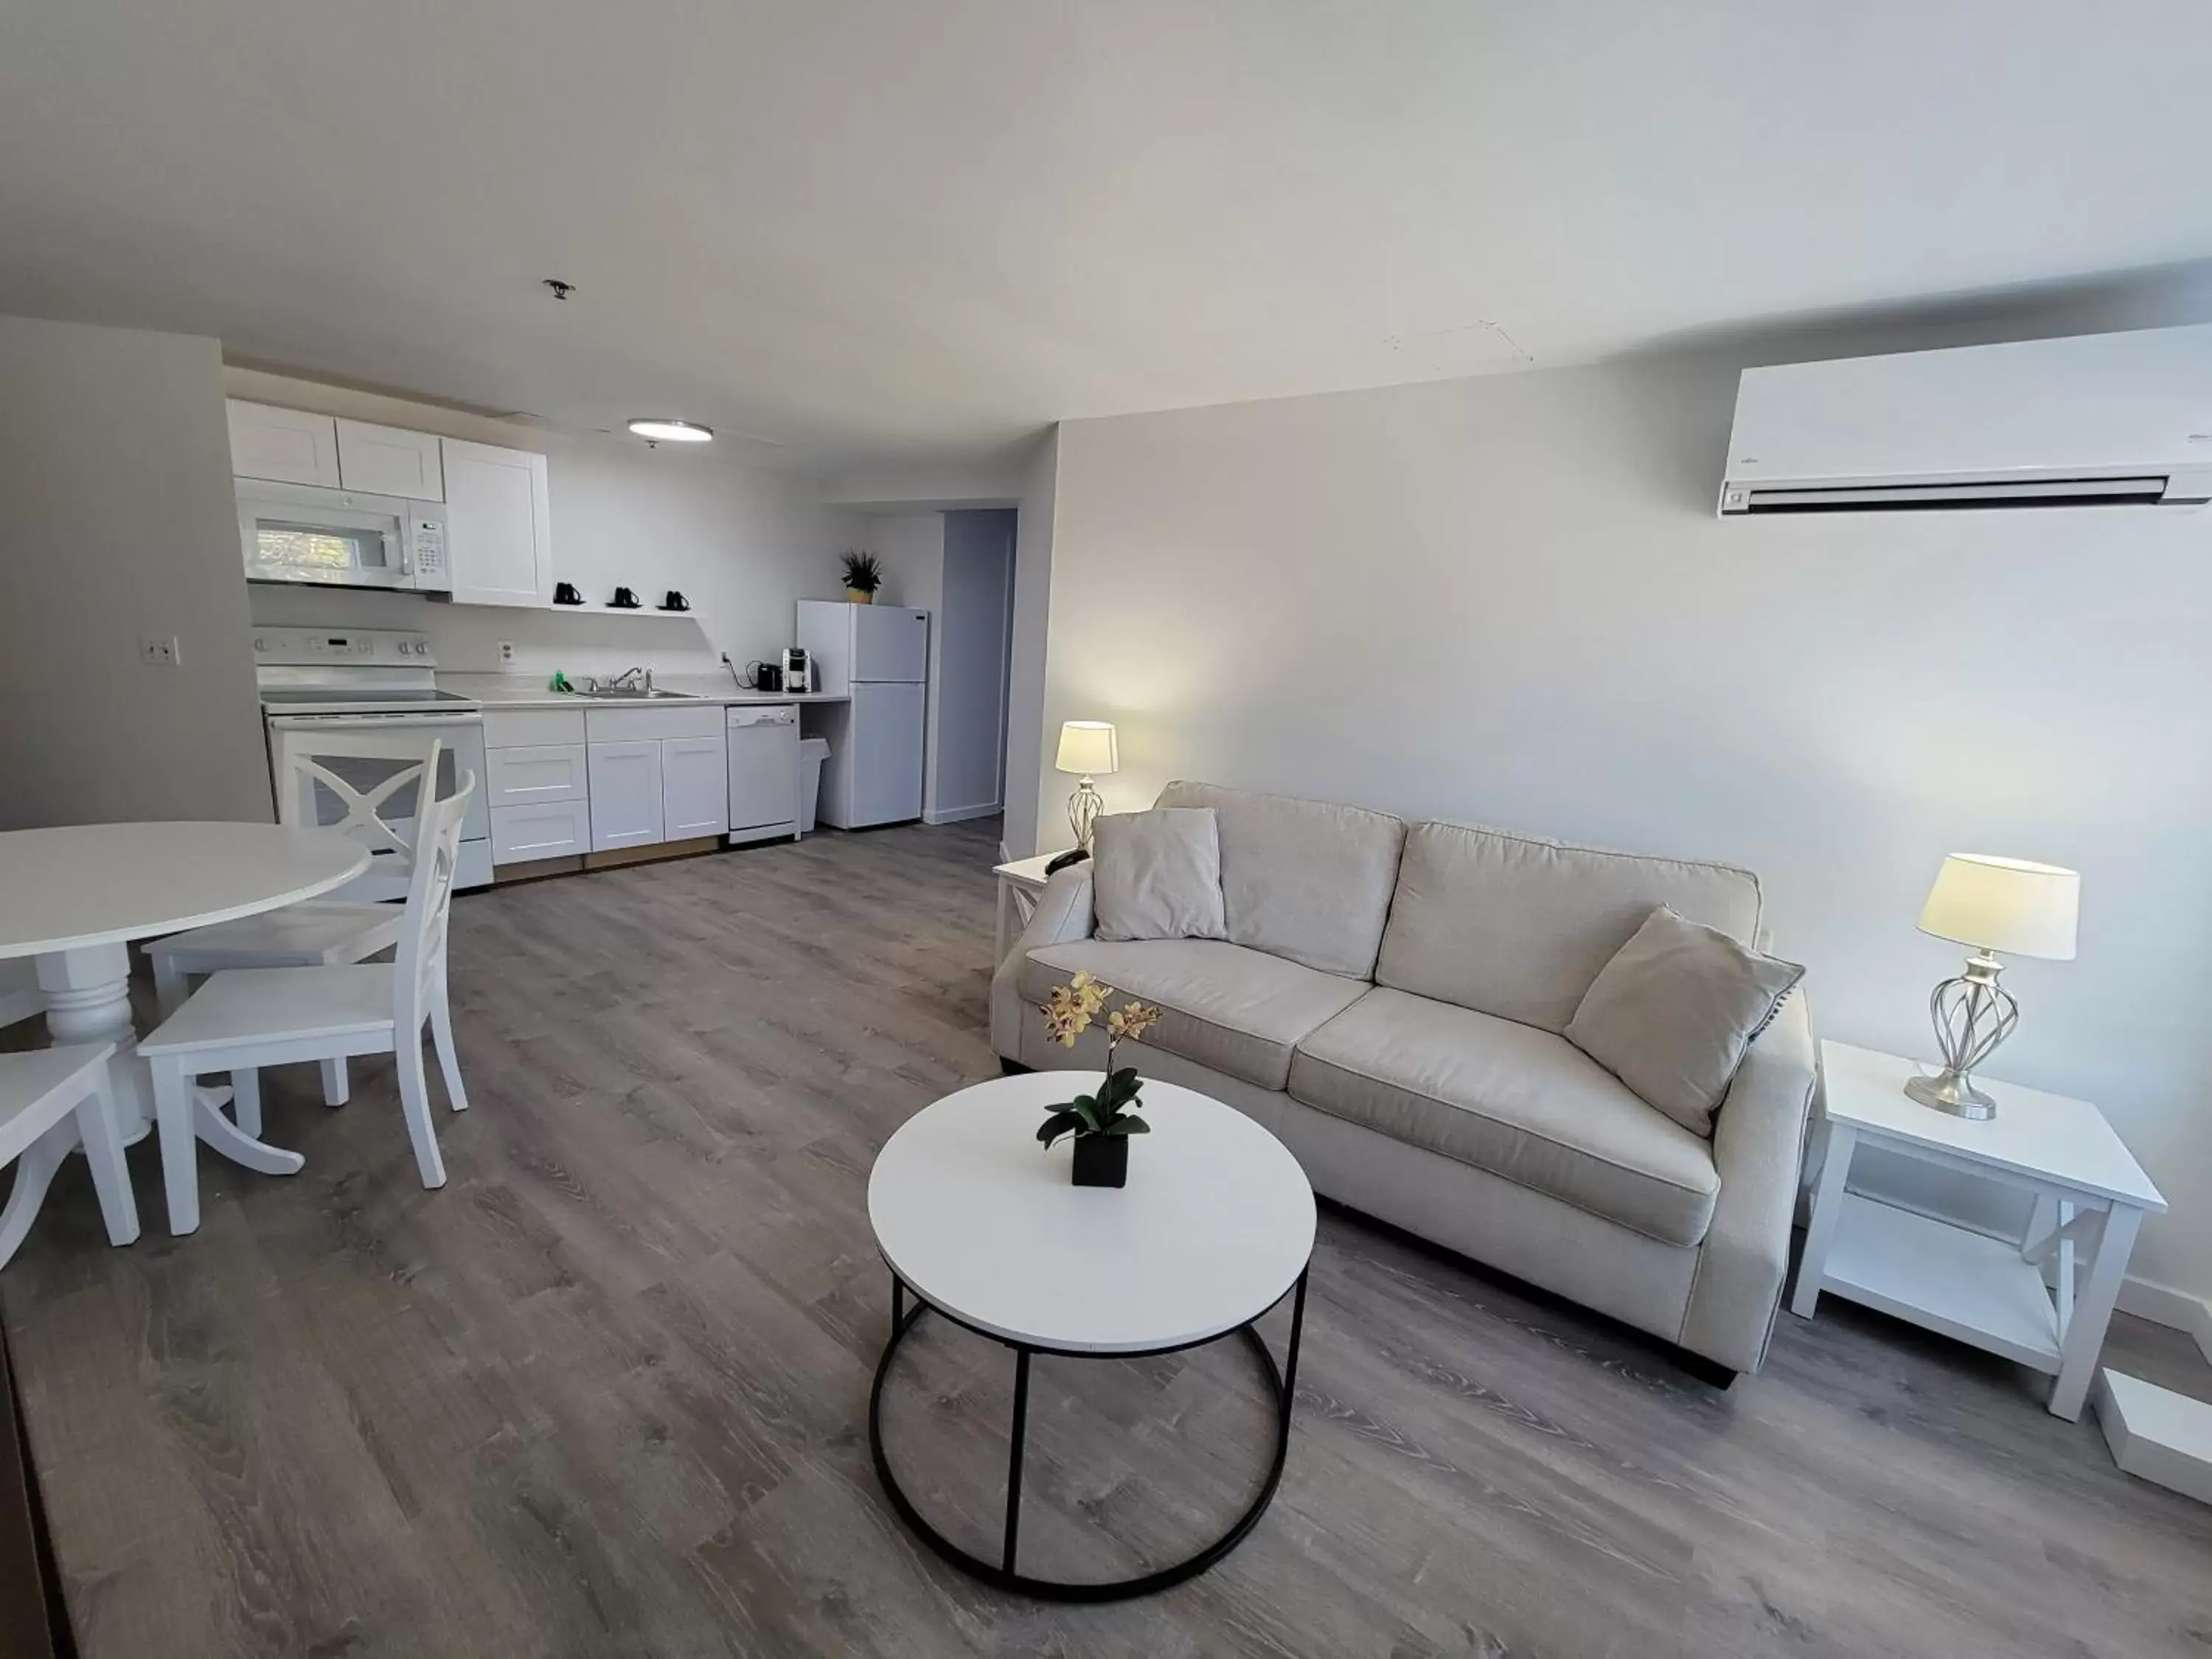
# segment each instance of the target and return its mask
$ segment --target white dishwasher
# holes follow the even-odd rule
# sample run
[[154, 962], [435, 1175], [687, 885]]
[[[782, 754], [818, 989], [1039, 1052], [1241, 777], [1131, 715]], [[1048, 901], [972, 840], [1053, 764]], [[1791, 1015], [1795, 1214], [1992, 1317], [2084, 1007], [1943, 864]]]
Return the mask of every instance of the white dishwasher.
[[798, 709], [794, 704], [729, 706], [726, 724], [730, 842], [735, 844], [798, 835], [799, 785]]

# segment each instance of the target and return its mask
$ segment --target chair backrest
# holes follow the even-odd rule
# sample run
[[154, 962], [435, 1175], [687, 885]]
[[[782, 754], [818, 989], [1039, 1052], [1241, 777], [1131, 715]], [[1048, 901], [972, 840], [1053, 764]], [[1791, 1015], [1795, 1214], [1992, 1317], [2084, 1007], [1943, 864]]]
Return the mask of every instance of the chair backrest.
[[[298, 827], [335, 829], [370, 848], [371, 869], [342, 890], [349, 898], [404, 898], [412, 873], [421, 805], [434, 794], [443, 747], [441, 739], [295, 728], [280, 730], [276, 770], [279, 822]], [[335, 799], [343, 816], [336, 823], [322, 823], [318, 795]], [[416, 823], [408, 821], [411, 805]]]
[[448, 921], [465, 813], [477, 781], [473, 772], [464, 772], [453, 794], [418, 809], [412, 868], [395, 962], [395, 1021], [403, 1042], [410, 1031], [418, 1031], [444, 974]]

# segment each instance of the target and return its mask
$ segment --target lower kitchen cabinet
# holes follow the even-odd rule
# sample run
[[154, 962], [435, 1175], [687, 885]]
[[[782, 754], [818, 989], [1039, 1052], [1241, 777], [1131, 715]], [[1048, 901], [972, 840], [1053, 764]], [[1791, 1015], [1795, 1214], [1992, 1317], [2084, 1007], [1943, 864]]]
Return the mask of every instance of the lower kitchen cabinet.
[[727, 743], [719, 730], [714, 736], [663, 739], [661, 744], [663, 840], [674, 841], [699, 836], [721, 836], [730, 827], [727, 787]]
[[643, 738], [631, 741], [592, 742], [586, 745], [592, 851], [602, 851], [651, 844], [664, 840], [662, 741]]
[[719, 704], [677, 703], [659, 706], [487, 711], [486, 792], [491, 811], [493, 861], [502, 866], [725, 835], [730, 827], [725, 712]]
[[490, 808], [492, 855], [495, 865], [515, 864], [545, 859], [580, 855], [592, 848], [589, 802], [580, 794], [575, 799]]
[[487, 748], [486, 798], [493, 809], [584, 799], [587, 793], [586, 745], [580, 742], [568, 744]]

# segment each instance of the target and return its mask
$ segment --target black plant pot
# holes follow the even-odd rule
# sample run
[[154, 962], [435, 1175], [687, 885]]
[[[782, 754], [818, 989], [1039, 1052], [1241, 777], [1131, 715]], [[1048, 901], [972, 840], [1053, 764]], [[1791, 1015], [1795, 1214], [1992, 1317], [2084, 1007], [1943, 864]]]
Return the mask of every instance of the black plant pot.
[[1073, 1184], [1081, 1187], [1123, 1188], [1127, 1183], [1128, 1138], [1123, 1135], [1080, 1134], [1073, 1140]]

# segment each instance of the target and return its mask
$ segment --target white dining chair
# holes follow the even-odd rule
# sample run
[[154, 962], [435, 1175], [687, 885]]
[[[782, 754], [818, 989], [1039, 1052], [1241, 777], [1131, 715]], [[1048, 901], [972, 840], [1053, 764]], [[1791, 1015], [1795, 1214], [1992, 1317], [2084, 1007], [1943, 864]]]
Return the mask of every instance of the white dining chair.
[[[0, 1055], [0, 1167], [20, 1164], [9, 1203], [0, 1213], [0, 1267], [5, 1267], [26, 1237], [52, 1172], [74, 1144], [62, 1127], [73, 1115], [77, 1138], [83, 1146], [109, 1238], [118, 1247], [131, 1244], [140, 1234], [139, 1220], [116, 1120], [108, 1071], [114, 1043], [73, 1045]], [[44, 1166], [35, 1172], [30, 1167], [35, 1159]]]
[[[310, 734], [287, 731], [279, 744], [276, 771], [279, 822], [289, 826], [334, 828], [369, 846], [372, 868], [349, 888], [382, 890], [403, 898], [413, 866], [414, 845], [380, 810], [411, 785], [418, 803], [434, 793], [442, 745], [440, 741], [332, 732]], [[396, 944], [401, 926], [401, 903], [332, 898], [306, 901], [266, 913], [172, 935], [143, 947], [152, 967], [160, 1014], [165, 1018], [182, 1007], [195, 977], [228, 969], [293, 966], [332, 966], [360, 963]], [[322, 1063], [325, 1103], [343, 1105], [350, 1093], [345, 1061], [342, 1057]], [[365, 790], [343, 776], [329, 763], [351, 760], [388, 763], [393, 768]], [[344, 815], [335, 825], [318, 825], [318, 787], [336, 799]]]
[[450, 1019], [446, 943], [464, 815], [477, 780], [466, 772], [454, 794], [419, 809], [411, 874], [392, 963], [226, 969], [210, 976], [137, 1049], [150, 1064], [171, 1231], [179, 1236], [194, 1231], [200, 1219], [196, 1168], [200, 1108], [193, 1082], [199, 1076], [228, 1072], [234, 1093], [235, 1130], [210, 1113], [228, 1151], [243, 1134], [250, 1165], [273, 1173], [295, 1173], [303, 1163], [299, 1155], [261, 1146], [260, 1066], [393, 1052], [404, 1115], [423, 1186], [436, 1189], [447, 1178], [429, 1109], [422, 1042], [426, 1023], [436, 1046], [449, 1106], [458, 1113], [467, 1107]]

